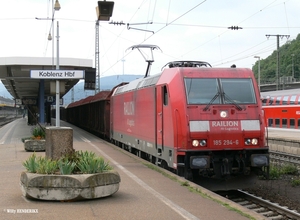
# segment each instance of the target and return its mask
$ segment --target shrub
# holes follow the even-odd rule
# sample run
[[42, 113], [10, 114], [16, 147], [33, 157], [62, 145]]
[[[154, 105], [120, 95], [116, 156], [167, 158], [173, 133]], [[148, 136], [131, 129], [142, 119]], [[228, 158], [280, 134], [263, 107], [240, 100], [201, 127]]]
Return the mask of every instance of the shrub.
[[281, 170], [282, 174], [295, 175], [298, 173], [298, 170], [296, 166], [291, 164], [286, 164], [288, 165], [283, 166]]
[[107, 161], [106, 163], [103, 158], [97, 157], [96, 157], [95, 153], [91, 152], [81, 152], [83, 151], [79, 152], [79, 158], [80, 158], [77, 164], [77, 166], [82, 173], [96, 173], [100, 172], [101, 173], [108, 170], [111, 170], [112, 168]]
[[59, 170], [61, 174], [65, 175], [69, 175], [73, 173], [75, 166], [76, 168], [76, 163], [68, 160], [59, 160], [58, 163]]
[[44, 128], [40, 126], [37, 126], [33, 128], [31, 133], [32, 133], [33, 138], [38, 139], [45, 139], [45, 128]]
[[57, 161], [52, 161], [52, 160], [40, 157], [38, 161], [38, 166], [36, 172], [36, 173], [43, 174], [53, 174], [57, 171], [58, 167]]
[[295, 178], [297, 179], [293, 179], [291, 182], [292, 186], [295, 187], [300, 185], [300, 178]]
[[281, 176], [281, 172], [280, 168], [274, 166], [270, 166], [270, 170], [269, 177], [271, 179], [277, 179]]
[[25, 167], [27, 171], [31, 173], [35, 173], [37, 172], [38, 164], [38, 158], [37, 158], [35, 153], [33, 153], [27, 160], [23, 162], [23, 166]]
[[27, 171], [31, 173], [48, 174], [54, 174], [54, 173], [66, 175], [73, 174], [78, 174], [83, 173], [85, 174], [102, 173], [106, 171], [112, 170], [112, 167], [101, 157], [96, 156], [95, 153], [86, 151], [85, 152], [79, 151], [81, 152], [75, 152], [71, 154], [67, 155], [63, 157], [58, 160], [52, 160], [41, 157], [36, 157], [34, 152], [23, 164]]

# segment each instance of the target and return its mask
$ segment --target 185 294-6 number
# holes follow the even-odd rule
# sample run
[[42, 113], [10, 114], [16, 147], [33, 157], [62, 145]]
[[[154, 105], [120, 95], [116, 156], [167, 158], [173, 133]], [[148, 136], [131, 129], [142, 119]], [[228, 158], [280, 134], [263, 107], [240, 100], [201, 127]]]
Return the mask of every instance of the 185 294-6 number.
[[213, 144], [216, 146], [225, 145], [223, 146], [234, 145], [238, 145], [239, 143], [239, 141], [237, 140], [213, 140]]

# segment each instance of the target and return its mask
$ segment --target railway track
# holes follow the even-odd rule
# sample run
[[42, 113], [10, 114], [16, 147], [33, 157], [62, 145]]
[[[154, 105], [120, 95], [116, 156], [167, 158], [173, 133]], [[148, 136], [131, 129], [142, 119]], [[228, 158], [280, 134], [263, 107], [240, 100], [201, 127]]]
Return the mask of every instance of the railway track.
[[256, 196], [245, 191], [239, 190], [233, 190], [229, 191], [221, 191], [215, 192], [218, 194], [230, 200], [256, 212], [264, 216], [269, 219], [278, 220], [289, 220], [300, 219], [300, 213], [299, 213], [295, 210], [291, 210], [287, 207], [283, 207], [276, 203], [274, 203]]
[[289, 163], [295, 165], [300, 171], [300, 156], [293, 154], [289, 154], [281, 152], [270, 151], [270, 159], [272, 163], [279, 164]]

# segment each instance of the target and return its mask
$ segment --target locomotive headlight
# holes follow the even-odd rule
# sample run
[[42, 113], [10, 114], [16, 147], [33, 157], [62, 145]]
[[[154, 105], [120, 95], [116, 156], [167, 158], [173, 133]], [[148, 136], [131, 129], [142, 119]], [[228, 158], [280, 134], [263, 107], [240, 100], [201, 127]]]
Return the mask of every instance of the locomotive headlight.
[[254, 138], [253, 139], [247, 138], [249, 139], [245, 139], [245, 145], [257, 145], [258, 143], [258, 139]]
[[193, 148], [194, 147], [198, 147], [199, 145], [199, 141], [197, 140], [193, 140], [192, 143]]
[[222, 118], [226, 118], [228, 116], [228, 112], [226, 111], [221, 111], [220, 114], [221, 119]]
[[201, 140], [200, 142], [200, 146], [203, 146], [201, 147], [206, 146], [207, 142], [206, 144], [206, 140]]
[[197, 140], [193, 140], [192, 142], [192, 146], [194, 147], [198, 147], [199, 145], [203, 147], [207, 145], [207, 144], [206, 140], [199, 140], [201, 141]]
[[251, 139], [245, 139], [245, 145], [250, 145], [251, 143]]
[[254, 138], [251, 140], [252, 145], [257, 145], [258, 143], [258, 139]]

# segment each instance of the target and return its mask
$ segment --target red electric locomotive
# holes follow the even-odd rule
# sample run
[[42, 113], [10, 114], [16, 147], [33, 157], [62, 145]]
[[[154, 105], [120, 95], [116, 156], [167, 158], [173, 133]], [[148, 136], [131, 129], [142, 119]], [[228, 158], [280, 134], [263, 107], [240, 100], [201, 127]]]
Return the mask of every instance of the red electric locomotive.
[[253, 74], [250, 69], [234, 68], [210, 68], [208, 63], [193, 61], [176, 61], [168, 64], [161, 74], [150, 76], [133, 81], [128, 84], [118, 87], [114, 90], [110, 99], [110, 137], [113, 142], [140, 156], [164, 167], [169, 168], [188, 179], [192, 179], [197, 176], [204, 176], [220, 179], [234, 176], [247, 175], [254, 171], [267, 176], [269, 168], [269, 157], [265, 134], [265, 123], [258, 88]]

